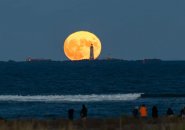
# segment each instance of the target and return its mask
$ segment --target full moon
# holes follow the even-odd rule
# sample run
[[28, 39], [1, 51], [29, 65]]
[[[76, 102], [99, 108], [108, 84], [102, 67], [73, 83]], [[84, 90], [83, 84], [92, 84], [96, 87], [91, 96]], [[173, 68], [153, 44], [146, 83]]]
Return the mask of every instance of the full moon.
[[81, 60], [90, 59], [90, 47], [93, 46], [94, 59], [97, 59], [99, 56], [101, 52], [101, 43], [98, 37], [94, 34], [90, 32], [86, 31], [79, 31], [74, 33], [73, 33], [67, 37], [65, 41], [64, 42], [64, 52], [67, 57], [71, 60]]

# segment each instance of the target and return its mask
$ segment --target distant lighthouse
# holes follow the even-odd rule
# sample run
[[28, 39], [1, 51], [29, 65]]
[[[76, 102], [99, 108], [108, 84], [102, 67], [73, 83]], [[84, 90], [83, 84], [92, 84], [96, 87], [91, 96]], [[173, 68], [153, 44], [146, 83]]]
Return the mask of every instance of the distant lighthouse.
[[93, 60], [94, 60], [94, 49], [93, 44], [91, 44], [90, 49], [90, 58], [88, 59]]

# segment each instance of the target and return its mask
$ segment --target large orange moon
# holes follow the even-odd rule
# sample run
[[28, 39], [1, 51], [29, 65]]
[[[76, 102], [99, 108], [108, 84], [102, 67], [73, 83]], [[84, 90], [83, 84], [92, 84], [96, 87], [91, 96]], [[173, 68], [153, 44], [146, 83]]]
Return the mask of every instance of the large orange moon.
[[64, 42], [64, 52], [67, 57], [71, 60], [82, 60], [89, 59], [90, 57], [90, 48], [91, 44], [93, 45], [94, 49], [94, 59], [97, 59], [99, 56], [101, 52], [101, 42], [98, 37], [94, 34], [90, 32], [86, 31], [80, 31], [73, 33], [67, 37], [65, 41]]

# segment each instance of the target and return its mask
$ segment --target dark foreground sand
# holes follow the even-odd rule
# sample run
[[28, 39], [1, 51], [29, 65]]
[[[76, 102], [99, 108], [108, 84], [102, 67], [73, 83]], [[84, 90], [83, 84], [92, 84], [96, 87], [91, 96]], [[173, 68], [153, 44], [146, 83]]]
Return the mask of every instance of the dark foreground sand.
[[135, 119], [130, 117], [122, 117], [124, 118], [110, 119], [89, 119], [85, 121], [80, 120], [76, 120], [72, 122], [67, 120], [62, 119], [58, 119], [38, 120], [33, 119], [5, 120], [1, 120], [0, 123], [0, 130], [185, 130], [185, 120], [182, 119], [178, 117], [162, 117], [156, 120], [150, 119], [143, 120], [139, 119]]

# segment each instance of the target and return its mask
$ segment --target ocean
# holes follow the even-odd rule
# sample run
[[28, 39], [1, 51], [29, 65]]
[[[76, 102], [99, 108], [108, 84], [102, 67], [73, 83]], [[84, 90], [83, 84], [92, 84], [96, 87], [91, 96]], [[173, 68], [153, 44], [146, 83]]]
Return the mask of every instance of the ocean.
[[8, 119], [23, 118], [37, 118], [41, 119], [46, 118], [67, 118], [67, 113], [68, 109], [73, 108], [75, 111], [75, 119], [80, 118], [80, 112], [82, 104], [86, 105], [88, 109], [88, 117], [93, 118], [119, 117], [126, 115], [131, 115], [133, 108], [142, 104], [145, 104], [148, 108], [149, 115], [151, 115], [151, 109], [154, 104], [158, 107], [160, 115], [165, 115], [168, 107], [173, 109], [175, 114], [179, 114], [181, 108], [185, 107], [185, 61], [166, 61], [150, 62], [144, 63], [140, 61], [107, 60], [98, 60], [96, 61], [85, 61], [73, 62], [69, 61], [27, 62], [0, 62], [0, 117]]

